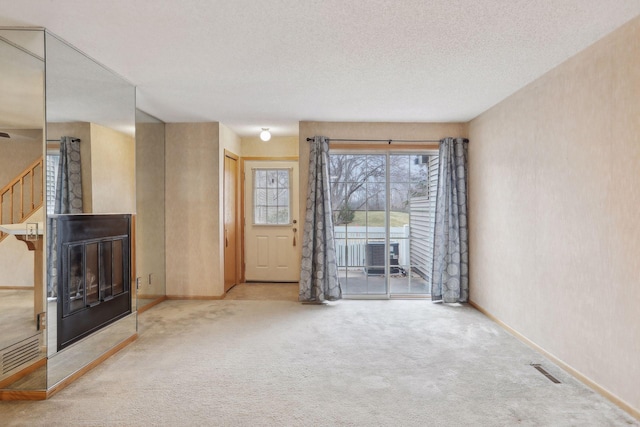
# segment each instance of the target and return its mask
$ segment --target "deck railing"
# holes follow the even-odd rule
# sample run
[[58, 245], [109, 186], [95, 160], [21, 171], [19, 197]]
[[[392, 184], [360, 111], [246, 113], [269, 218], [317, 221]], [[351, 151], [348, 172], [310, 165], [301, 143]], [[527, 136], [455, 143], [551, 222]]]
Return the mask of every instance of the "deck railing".
[[[339, 267], [361, 267], [365, 265], [366, 253], [366, 246], [368, 242], [384, 242], [385, 238], [385, 227], [346, 226], [334, 226], [334, 235], [336, 243], [336, 256]], [[390, 240], [393, 242], [398, 242], [400, 246], [400, 265], [408, 265], [409, 246], [409, 225], [398, 227], [390, 227]]]

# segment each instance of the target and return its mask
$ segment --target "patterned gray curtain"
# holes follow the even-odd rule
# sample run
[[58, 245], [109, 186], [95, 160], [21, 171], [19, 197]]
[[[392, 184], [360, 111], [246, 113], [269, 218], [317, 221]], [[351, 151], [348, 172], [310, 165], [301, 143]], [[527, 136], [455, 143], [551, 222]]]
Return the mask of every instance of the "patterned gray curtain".
[[434, 259], [432, 275], [431, 295], [434, 302], [440, 301], [445, 303], [466, 302], [468, 298], [469, 277], [468, 260], [467, 196], [467, 162], [468, 140], [461, 138], [445, 138], [440, 142], [439, 155], [439, 168], [435, 218]]
[[309, 176], [304, 229], [299, 300], [303, 302], [321, 303], [326, 300], [341, 300], [342, 294], [338, 276], [331, 206], [328, 164], [328, 154], [329, 150], [328, 139], [322, 136], [315, 136], [310, 148]]
[[[62, 137], [60, 143], [60, 151], [54, 210], [54, 214], [74, 214], [83, 212], [82, 197], [81, 163], [80, 150], [80, 139], [69, 137]], [[57, 268], [58, 257], [57, 250], [57, 235], [56, 222], [50, 216], [47, 220], [48, 233], [47, 248], [48, 255], [47, 260], [47, 273], [48, 295], [52, 297], [56, 296], [57, 292], [58, 273]]]

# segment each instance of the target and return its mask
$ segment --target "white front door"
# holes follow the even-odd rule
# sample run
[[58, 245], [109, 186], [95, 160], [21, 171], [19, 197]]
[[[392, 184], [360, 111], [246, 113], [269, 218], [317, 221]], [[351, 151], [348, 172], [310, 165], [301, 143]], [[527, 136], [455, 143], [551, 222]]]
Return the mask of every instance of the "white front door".
[[298, 210], [298, 161], [245, 161], [245, 281], [284, 282], [299, 282], [300, 270], [299, 254], [301, 229], [297, 216]]

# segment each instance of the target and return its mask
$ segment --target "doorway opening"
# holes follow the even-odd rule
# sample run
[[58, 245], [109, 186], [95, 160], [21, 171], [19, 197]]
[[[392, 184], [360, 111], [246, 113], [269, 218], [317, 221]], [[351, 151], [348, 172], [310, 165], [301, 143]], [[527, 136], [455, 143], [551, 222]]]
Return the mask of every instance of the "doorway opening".
[[330, 153], [330, 177], [335, 240], [340, 280], [344, 296], [354, 298], [425, 298], [430, 297], [432, 267], [433, 263], [433, 234], [438, 168], [438, 151], [422, 151], [374, 153], [338, 151]]
[[298, 219], [298, 160], [261, 160], [245, 159], [244, 166], [244, 270], [246, 282], [272, 282], [277, 283], [298, 282], [300, 278], [300, 263], [299, 248], [301, 243]]

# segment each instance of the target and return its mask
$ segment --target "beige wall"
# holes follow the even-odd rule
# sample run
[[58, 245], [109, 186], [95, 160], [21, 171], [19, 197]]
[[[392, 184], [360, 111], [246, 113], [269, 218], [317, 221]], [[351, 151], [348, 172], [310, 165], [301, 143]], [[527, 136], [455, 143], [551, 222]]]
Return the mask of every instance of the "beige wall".
[[18, 240], [13, 236], [7, 236], [0, 244], [0, 287], [34, 287], [34, 251], [29, 251], [25, 243]]
[[[299, 125], [299, 137], [298, 135], [300, 185], [299, 189], [300, 205], [299, 218], [304, 219], [305, 205], [308, 184], [309, 162], [309, 144], [305, 139], [314, 136], [323, 136], [340, 139], [382, 139], [411, 140], [437, 140], [447, 137], [467, 137], [467, 124], [461, 123], [403, 123], [369, 122], [365, 123], [359, 122], [321, 122], [301, 121]], [[385, 143], [368, 143], [363, 145], [388, 145]], [[338, 146], [339, 142], [331, 145]]]
[[135, 213], [136, 209], [135, 194], [135, 141], [133, 137], [106, 127], [91, 123], [91, 169], [92, 191], [92, 213]]
[[85, 122], [71, 122], [67, 123], [47, 123], [47, 140], [58, 140], [63, 136], [80, 138], [82, 170], [83, 210], [86, 213], [135, 213], [135, 139], [131, 136], [97, 124]]
[[[0, 287], [34, 287], [34, 252], [29, 250], [26, 244], [13, 236], [8, 235], [5, 239], [0, 242]], [[43, 207], [34, 212], [27, 222], [44, 222], [43, 211]]]
[[[2, 188], [34, 162], [43, 155], [42, 142], [42, 130], [17, 130], [14, 132], [9, 129], [2, 129], [12, 136], [11, 138], [0, 138], [0, 188]], [[18, 136], [17, 132], [25, 137]]]
[[165, 268], [165, 143], [164, 139], [165, 127], [164, 123], [136, 123], [136, 203], [137, 207], [136, 224], [136, 264], [137, 276], [142, 278], [138, 292], [139, 296], [165, 296], [165, 285], [166, 281]]
[[224, 234], [223, 211], [224, 173], [223, 162], [225, 150], [241, 157], [296, 157], [298, 152], [298, 137], [275, 137], [266, 144], [255, 138], [241, 138], [222, 123], [183, 123], [178, 124], [166, 124], [166, 291], [168, 296], [207, 297], [219, 297], [224, 295], [224, 241], [220, 237]]
[[258, 137], [246, 137], [242, 138], [242, 157], [298, 157], [298, 136], [280, 137], [273, 136], [268, 142], [264, 142]]
[[[223, 211], [224, 173], [223, 162], [225, 150], [240, 157], [297, 156], [297, 137], [273, 138], [266, 150], [252, 138], [242, 139], [222, 123], [183, 123], [166, 125], [166, 204], [167, 296], [219, 297], [224, 294], [224, 241], [218, 237], [224, 234]], [[179, 207], [190, 206], [196, 209]]]
[[[231, 152], [240, 157], [243, 147], [243, 143], [238, 135], [225, 125], [219, 122], [219, 133], [220, 149], [219, 154], [224, 157], [224, 149]], [[221, 173], [220, 177], [222, 178], [223, 174]]]
[[471, 122], [469, 151], [470, 161], [470, 284], [471, 300], [557, 358], [639, 411], [640, 407], [640, 246], [640, 184], [640, 17], [561, 65]]
[[220, 279], [220, 201], [219, 172], [220, 168], [219, 123], [169, 123], [165, 125], [166, 157], [166, 281], [167, 296], [214, 297], [222, 295], [223, 283]]

